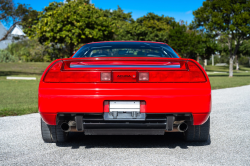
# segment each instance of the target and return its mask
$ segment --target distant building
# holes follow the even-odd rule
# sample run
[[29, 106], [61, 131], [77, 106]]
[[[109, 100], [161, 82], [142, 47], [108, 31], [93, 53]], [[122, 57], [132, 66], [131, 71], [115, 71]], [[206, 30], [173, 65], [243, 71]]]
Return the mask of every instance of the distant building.
[[[6, 39], [2, 41], [0, 41], [0, 49], [4, 49], [8, 47], [8, 45], [14, 42], [21, 41], [19, 40], [14, 40], [18, 38], [21, 39], [27, 38], [24, 36], [26, 36], [22, 30], [21, 26], [18, 25], [17, 24], [8, 36], [7, 39]], [[4, 36], [7, 32], [6, 28], [5, 28], [1, 22], [0, 23], [0, 39], [4, 37]]]

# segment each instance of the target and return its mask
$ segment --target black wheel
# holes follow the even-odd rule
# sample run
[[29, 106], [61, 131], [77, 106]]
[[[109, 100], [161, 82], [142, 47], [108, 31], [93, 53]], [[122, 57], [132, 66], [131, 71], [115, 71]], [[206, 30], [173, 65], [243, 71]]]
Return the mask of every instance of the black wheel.
[[201, 125], [196, 125], [188, 124], [188, 130], [184, 132], [184, 139], [187, 141], [191, 141], [204, 142], [208, 140], [209, 139], [210, 129], [210, 116], [205, 123]]
[[41, 117], [41, 131], [42, 137], [44, 141], [44, 142], [48, 143], [65, 142], [68, 140], [68, 132], [66, 132], [62, 131], [59, 125], [49, 125], [45, 123], [42, 119]]

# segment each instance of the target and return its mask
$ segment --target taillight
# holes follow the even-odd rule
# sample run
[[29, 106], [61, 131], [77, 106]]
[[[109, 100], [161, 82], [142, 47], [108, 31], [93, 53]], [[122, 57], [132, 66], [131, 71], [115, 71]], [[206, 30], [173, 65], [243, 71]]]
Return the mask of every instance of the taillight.
[[111, 72], [90, 71], [65, 71], [62, 69], [63, 63], [62, 61], [58, 61], [50, 67], [50, 68], [46, 74], [44, 80], [44, 82], [51, 83], [85, 83], [90, 82], [88, 83], [101, 82], [111, 82]]
[[187, 64], [188, 69], [187, 70], [177, 71], [179, 70], [169, 71], [144, 71], [139, 71], [139, 77], [138, 81], [140, 82], [163, 83], [163, 82], [168, 83], [187, 83], [204, 82], [206, 81], [205, 74], [204, 76], [203, 72], [194, 62], [188, 61]]
[[[171, 83], [178, 82], [176, 83], [185, 82], [190, 82], [190, 78], [189, 73], [188, 71], [150, 71], [148, 72], [139, 72], [139, 82], [146, 82], [157, 83], [157, 82], [161, 83], [165, 82], [166, 83]], [[140, 77], [141, 74], [141, 79]]]
[[60, 76], [61, 70], [63, 63], [62, 61], [59, 61], [57, 62], [51, 66], [44, 79], [45, 82], [59, 82], [60, 80]]
[[188, 61], [187, 64], [189, 69], [190, 77], [190, 82], [205, 82], [206, 80], [206, 79], [203, 72], [202, 71], [194, 62]]
[[52, 65], [46, 74], [43, 82], [54, 83], [58, 82], [63, 83], [106, 83], [110, 82], [117, 83], [134, 83], [138, 82], [143, 83], [189, 83], [202, 82], [206, 82], [206, 78], [205, 75], [198, 65], [191, 61], [183, 61], [176, 63], [171, 62], [171, 65], [181, 64], [179, 68], [171, 68], [166, 70], [163, 66], [161, 70], [156, 69], [150, 65], [146, 67], [148, 69], [141, 71], [143, 70], [135, 71], [109, 71], [105, 68], [100, 71], [93, 69], [89, 70], [75, 70], [77, 69], [72, 70], [67, 64], [62, 61], [58, 61]]

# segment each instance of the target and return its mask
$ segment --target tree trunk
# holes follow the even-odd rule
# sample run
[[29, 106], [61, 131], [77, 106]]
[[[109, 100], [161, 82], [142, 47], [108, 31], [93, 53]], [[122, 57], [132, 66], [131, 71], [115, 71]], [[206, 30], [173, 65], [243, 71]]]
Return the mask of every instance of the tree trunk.
[[228, 37], [229, 51], [230, 55], [229, 66], [229, 77], [233, 77], [233, 62], [234, 58], [232, 52], [232, 37], [231, 39], [229, 38]]
[[233, 56], [230, 56], [229, 67], [229, 77], [233, 77], [233, 60], [234, 60]]
[[214, 66], [214, 54], [212, 54], [212, 66]]
[[236, 69], [238, 72], [239, 68], [239, 64], [237, 59], [236, 65]]
[[206, 72], [205, 66], [206, 66], [205, 58], [203, 61], [203, 67]]
[[7, 32], [0, 40], [0, 42], [7, 39], [8, 36], [12, 31], [15, 27], [16, 25], [20, 23], [20, 21], [16, 22], [15, 22], [10, 28]]
[[239, 68], [238, 58], [236, 54], [236, 69], [238, 72]]
[[[229, 73], [229, 77], [233, 77], [233, 62], [236, 54], [239, 48], [240, 44], [240, 38], [238, 38], [237, 41], [235, 49], [232, 55], [232, 46], [231, 48], [232, 44], [230, 47], [230, 58]], [[231, 41], [232, 43], [232, 40]], [[237, 66], [236, 67], [237, 69]]]
[[203, 60], [205, 61], [205, 66], [207, 66], [207, 59]]
[[197, 61], [199, 64], [199, 56], [197, 56]]

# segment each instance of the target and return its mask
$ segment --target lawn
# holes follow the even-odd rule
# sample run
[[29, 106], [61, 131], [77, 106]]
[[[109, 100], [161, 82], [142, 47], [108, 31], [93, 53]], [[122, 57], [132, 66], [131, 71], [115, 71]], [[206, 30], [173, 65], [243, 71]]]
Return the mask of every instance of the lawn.
[[[50, 63], [34, 63], [0, 63], [0, 116], [23, 115], [23, 114], [34, 113], [38, 112], [38, 106], [37, 102], [38, 98], [38, 87], [41, 75], [46, 68]], [[5, 76], [28, 76], [28, 77], [32, 76], [37, 78], [37, 80], [7, 80]]]
[[[50, 63], [35, 63], [31, 62], [29, 63], [0, 63], [0, 116], [23, 115], [23, 114], [34, 113], [38, 112], [38, 106], [37, 102], [38, 96], [38, 87], [41, 75], [46, 68]], [[209, 77], [211, 83], [212, 89], [216, 89], [234, 87], [246, 85], [250, 85], [250, 68], [241, 66], [239, 71], [234, 71], [234, 77], [230, 78], [228, 76], [228, 66], [224, 67], [212, 66], [207, 66], [207, 70]], [[7, 80], [5, 76], [29, 76], [36, 77], [38, 80]], [[221, 73], [212, 73], [214, 72], [223, 72]]]
[[[217, 89], [233, 87], [241, 86], [246, 85], [250, 85], [250, 67], [240, 66], [240, 68], [238, 71], [234, 70], [234, 76], [231, 78], [228, 77], [229, 73], [228, 74], [229, 67], [227, 66], [206, 66], [206, 71], [208, 74], [211, 84], [212, 89]], [[234, 68], [235, 70], [235, 67]]]
[[0, 76], [35, 76], [40, 78], [43, 72], [50, 63], [36, 62], [31, 62], [27, 63], [0, 63]]

